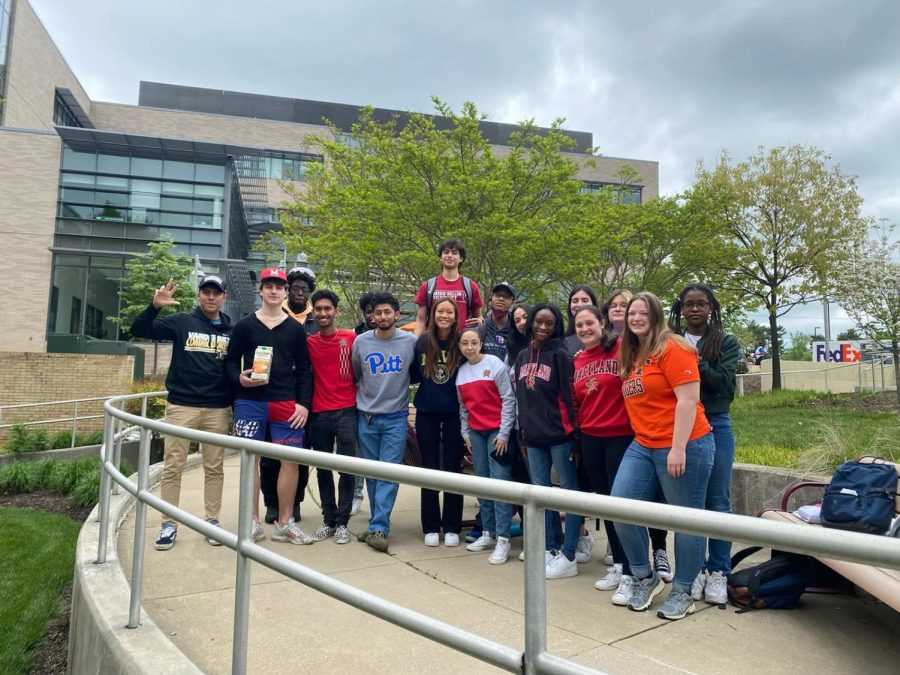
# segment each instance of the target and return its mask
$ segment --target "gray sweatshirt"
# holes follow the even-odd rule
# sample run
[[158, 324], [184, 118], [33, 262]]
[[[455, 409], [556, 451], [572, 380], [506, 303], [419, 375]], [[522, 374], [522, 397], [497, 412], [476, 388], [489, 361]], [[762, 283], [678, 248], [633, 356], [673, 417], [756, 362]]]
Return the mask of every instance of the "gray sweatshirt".
[[413, 369], [416, 338], [410, 333], [396, 329], [391, 337], [383, 339], [376, 336], [374, 330], [359, 335], [353, 343], [352, 352], [352, 365], [355, 378], [358, 384], [357, 395], [357, 409], [361, 412], [371, 414], [389, 414], [407, 410], [409, 403], [408, 392]]

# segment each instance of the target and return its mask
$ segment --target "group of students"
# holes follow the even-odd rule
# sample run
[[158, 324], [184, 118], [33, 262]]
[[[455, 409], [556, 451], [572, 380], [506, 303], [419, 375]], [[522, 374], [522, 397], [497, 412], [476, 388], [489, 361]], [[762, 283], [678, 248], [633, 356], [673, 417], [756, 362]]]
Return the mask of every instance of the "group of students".
[[[329, 290], [315, 291], [307, 303], [315, 325], [308, 336], [302, 321], [285, 309], [292, 281], [281, 269], [267, 269], [260, 275], [261, 308], [235, 324], [228, 339], [213, 341], [234, 395], [234, 429], [238, 436], [304, 447], [304, 426], [313, 449], [371, 459], [400, 464], [407, 444], [408, 387], [417, 381], [415, 429], [424, 467], [458, 473], [468, 449], [477, 475], [549, 486], [553, 469], [561, 488], [729, 512], [734, 442], [728, 411], [734, 393], [735, 371], [740, 352], [735, 338], [723, 333], [719, 304], [712, 290], [699, 283], [684, 288], [668, 314], [655, 294], [614, 290], [601, 305], [589, 287], [573, 288], [567, 307], [568, 322], [555, 304], [515, 305], [516, 292], [508, 282], [493, 286], [484, 318], [478, 285], [458, 272], [466, 254], [463, 243], [451, 238], [440, 245], [441, 274], [423, 283], [415, 300], [419, 308], [413, 335], [396, 327], [400, 304], [391, 293], [370, 293], [359, 303], [367, 319], [354, 331], [336, 328], [339, 298]], [[604, 522], [613, 564], [595, 588], [613, 592], [612, 603], [643, 612], [671, 579], [673, 588], [657, 615], [677, 620], [694, 611], [693, 600], [724, 603], [731, 543], [676, 532], [674, 575], [665, 553], [666, 532], [628, 524]], [[333, 537], [337, 544], [351, 541], [347, 523], [353, 506], [355, 477], [341, 473], [336, 496], [331, 471], [317, 470], [324, 521], [311, 536], [302, 531], [294, 515], [299, 469], [283, 461], [277, 476], [277, 514], [271, 539], [303, 545]], [[580, 515], [545, 511], [545, 565], [547, 579], [572, 577], [590, 557], [591, 540]], [[460, 545], [463, 496], [421, 489], [421, 520], [425, 546]], [[497, 566], [509, 560], [513, 505], [480, 499], [480, 534], [466, 548], [490, 553], [489, 562]], [[377, 550], [387, 551], [391, 512], [399, 486], [394, 482], [366, 479], [371, 516], [362, 540]], [[167, 331], [147, 329], [148, 323], [171, 296], [171, 288], [163, 287], [136, 327], [157, 340]], [[251, 365], [258, 346], [273, 348], [268, 381], [254, 380]], [[252, 537], [257, 541], [266, 535], [255, 504]], [[207, 519], [218, 524], [216, 500], [207, 498]], [[175, 524], [164, 519], [160, 539], [174, 538]], [[198, 309], [212, 330], [212, 319], [204, 307], [205, 281]], [[164, 471], [163, 498], [177, 504], [177, 490], [167, 489]], [[175, 342], [173, 369], [179, 352], [178, 334], [168, 331]], [[152, 324], [178, 323], [169, 316]], [[212, 291], [225, 289], [217, 277]]]

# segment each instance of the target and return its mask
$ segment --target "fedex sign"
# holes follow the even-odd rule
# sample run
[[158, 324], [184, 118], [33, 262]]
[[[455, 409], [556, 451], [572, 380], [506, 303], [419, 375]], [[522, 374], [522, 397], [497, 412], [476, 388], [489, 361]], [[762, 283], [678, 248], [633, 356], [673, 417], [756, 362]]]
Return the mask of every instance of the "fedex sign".
[[825, 342], [817, 342], [813, 343], [813, 362], [821, 362], [858, 363], [861, 359], [861, 346], [859, 342], [853, 341], [847, 341], [845, 342], [831, 342], [829, 346], [831, 350], [826, 350]]

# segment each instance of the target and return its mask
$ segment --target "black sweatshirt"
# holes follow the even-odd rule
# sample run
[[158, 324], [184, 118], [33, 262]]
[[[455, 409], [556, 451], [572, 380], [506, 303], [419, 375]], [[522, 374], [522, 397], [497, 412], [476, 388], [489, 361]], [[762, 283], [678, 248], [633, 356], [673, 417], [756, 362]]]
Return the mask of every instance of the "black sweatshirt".
[[172, 356], [166, 379], [166, 388], [169, 392], [168, 401], [174, 404], [202, 408], [221, 408], [229, 406], [232, 400], [227, 380], [224, 362], [232, 326], [229, 316], [220, 312], [220, 324], [213, 324], [198, 307], [191, 312], [180, 312], [157, 319], [159, 311], [151, 304], [134, 319], [128, 331], [134, 336], [158, 341], [171, 340], [173, 344]]
[[576, 429], [576, 414], [573, 383], [574, 373], [573, 359], [567, 351], [563, 340], [556, 339], [549, 341], [538, 350], [531, 345], [518, 354], [514, 372], [519, 428], [526, 446], [549, 447], [573, 440]]
[[[270, 330], [253, 313], [237, 322], [233, 329], [227, 355], [226, 365], [228, 377], [235, 388], [236, 398], [258, 401], [283, 401], [292, 400], [308, 409], [311, 405], [313, 381], [311, 367], [306, 344], [306, 333], [302, 325], [289, 317]], [[239, 378], [241, 371], [252, 367], [257, 346], [271, 346], [273, 351], [268, 384], [256, 387], [242, 387]]]

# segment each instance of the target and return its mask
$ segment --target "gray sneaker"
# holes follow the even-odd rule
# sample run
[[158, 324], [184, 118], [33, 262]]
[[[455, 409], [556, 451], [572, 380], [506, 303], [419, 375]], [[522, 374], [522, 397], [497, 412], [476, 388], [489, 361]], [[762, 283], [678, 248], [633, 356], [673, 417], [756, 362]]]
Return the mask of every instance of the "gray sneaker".
[[657, 613], [657, 617], [669, 620], [677, 620], [683, 618], [695, 611], [694, 603], [691, 597], [690, 593], [678, 592], [673, 589]]
[[635, 579], [631, 597], [628, 603], [628, 608], [633, 611], [643, 611], [649, 608], [652, 602], [653, 598], [663, 590], [665, 583], [654, 570], [649, 577], [642, 579]]
[[703, 599], [704, 592], [708, 576], [707, 572], [701, 570], [701, 571], [692, 583], [691, 594], [692, 599], [698, 601]]
[[315, 541], [323, 541], [328, 538], [335, 534], [335, 528], [330, 526], [323, 522], [315, 531], [312, 536]]
[[365, 543], [371, 547], [383, 553], [387, 553], [389, 547], [385, 533], [379, 530], [375, 530], [368, 532], [365, 538]]
[[281, 542], [285, 542], [298, 545], [308, 545], [313, 543], [314, 539], [309, 535], [302, 531], [293, 518], [287, 524], [282, 526], [276, 521], [271, 537], [273, 541]]
[[707, 603], [720, 605], [727, 604], [728, 600], [727, 587], [727, 578], [720, 572], [711, 572], [707, 578], [704, 591], [705, 595], [705, 600]]
[[334, 542], [337, 544], [347, 544], [351, 542], [351, 535], [346, 525], [340, 525], [335, 528], [334, 535]]

